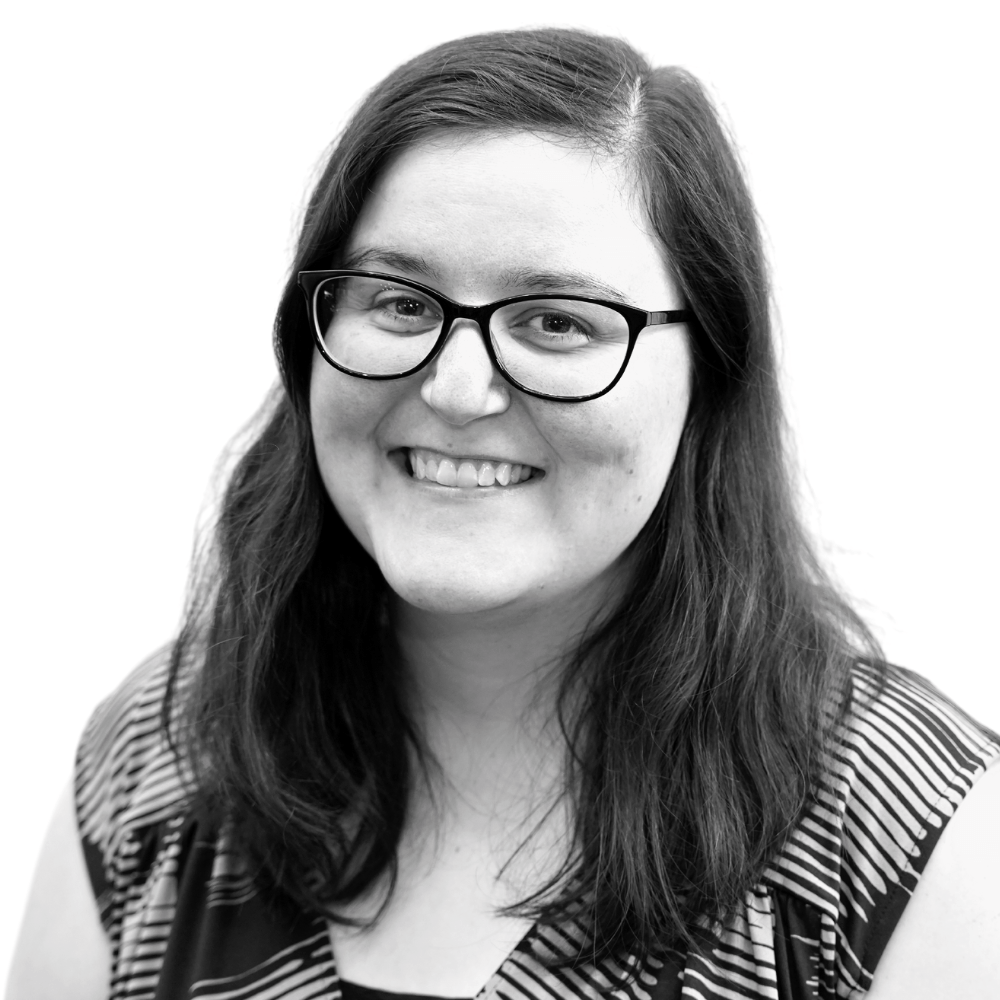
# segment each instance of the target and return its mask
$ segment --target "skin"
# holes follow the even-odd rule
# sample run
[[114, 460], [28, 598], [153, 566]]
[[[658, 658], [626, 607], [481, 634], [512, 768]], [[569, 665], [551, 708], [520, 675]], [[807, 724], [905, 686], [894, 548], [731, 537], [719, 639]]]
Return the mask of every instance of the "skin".
[[[671, 468], [689, 403], [691, 360], [684, 326], [653, 327], [642, 334], [623, 378], [609, 395], [582, 404], [537, 400], [508, 385], [493, 368], [475, 323], [459, 320], [435, 362], [409, 379], [372, 383], [344, 375], [315, 355], [310, 410], [319, 469], [331, 499], [354, 534], [376, 560], [397, 598], [392, 612], [409, 671], [411, 707], [442, 770], [436, 789], [415, 789], [410, 826], [402, 837], [400, 882], [379, 924], [362, 935], [334, 927], [334, 947], [342, 975], [372, 987], [459, 996], [475, 994], [527, 929], [526, 922], [497, 916], [495, 910], [542, 883], [566, 852], [566, 815], [557, 807], [513, 865], [503, 865], [556, 798], [562, 750], [549, 722], [550, 667], [607, 599], [625, 551], [653, 511]], [[343, 256], [343, 264], [408, 277], [463, 303], [479, 304], [530, 291], [588, 294], [654, 311], [684, 305], [663, 254], [617, 165], [576, 145], [517, 135], [445, 138], [407, 149], [389, 166], [369, 196]], [[407, 473], [401, 450], [417, 446], [453, 456], [527, 463], [542, 473], [512, 488], [461, 489], [415, 480]], [[349, 909], [354, 917], [373, 914], [381, 896], [377, 892]]]
[[[514, 390], [493, 370], [474, 322], [459, 320], [438, 360], [409, 379], [371, 383], [341, 374], [316, 356], [311, 391], [313, 428], [320, 471], [331, 498], [352, 531], [378, 563], [395, 593], [411, 607], [432, 614], [519, 613], [577, 593], [608, 572], [649, 516], [666, 481], [689, 404], [690, 359], [684, 326], [659, 327], [643, 333], [622, 382], [609, 395], [581, 405], [542, 401]], [[595, 294], [577, 275], [616, 287], [621, 301], [648, 309], [678, 308], [683, 304], [656, 241], [631, 204], [630, 188], [613, 165], [585, 150], [525, 136], [440, 141], [408, 149], [390, 167], [370, 195], [344, 254], [346, 261], [427, 283], [455, 300], [476, 304], [537, 289], [516, 272], [566, 273], [565, 282], [545, 282], [545, 290]], [[427, 447], [450, 455], [525, 461], [546, 474], [512, 489], [461, 490], [412, 480], [394, 455], [398, 448]], [[423, 267], [398, 265], [399, 253], [424, 261]]]
[[[868, 996], [871, 1000], [937, 1000], [943, 997], [960, 997], [964, 1000], [995, 1000], [1000, 979], [1000, 955], [995, 945], [1000, 935], [1000, 855], [995, 846], [995, 831], [1000, 828], [1000, 767], [994, 766], [977, 782], [945, 830], [883, 956]], [[100, 1000], [107, 996], [111, 948], [100, 924], [96, 904], [88, 882], [72, 807], [71, 786], [67, 786], [42, 848], [6, 988], [5, 1000]]]
[[927, 864], [918, 886], [885, 950], [868, 993], [869, 1000], [930, 1000], [951, 997], [967, 1000], [986, 1000], [1000, 995], [1000, 857], [996, 843], [1000, 822], [1000, 766], [994, 764], [976, 783], [944, 831]]
[[[399, 595], [392, 614], [409, 670], [410, 706], [441, 768], [432, 787], [417, 786], [400, 848], [399, 884], [379, 924], [361, 934], [330, 928], [339, 970], [346, 979], [389, 990], [459, 997], [475, 995], [528, 928], [495, 912], [542, 882], [567, 850], [567, 818], [558, 799], [560, 745], [550, 720], [552, 663], [607, 600], [627, 545], [645, 521], [667, 478], [688, 403], [690, 364], [683, 328], [647, 330], [620, 385], [602, 400], [570, 405], [534, 400], [509, 387], [493, 372], [475, 328], [461, 326], [432, 367], [410, 379], [380, 384], [351, 379], [317, 359], [313, 369], [312, 413], [319, 465], [331, 498]], [[506, 269], [574, 270], [617, 286], [623, 300], [651, 310], [681, 305], [661, 254], [614, 165], [580, 149], [520, 136], [424, 145], [408, 151], [393, 164], [369, 198], [348, 249], [351, 254], [380, 245], [422, 257], [434, 272], [367, 261], [365, 266], [407, 275], [470, 304], [520, 292], [502, 279]], [[947, 827], [875, 975], [872, 1000], [996, 997], [1000, 974], [995, 943], [1000, 932], [1000, 855], [993, 842], [1000, 823], [1000, 769], [994, 767], [975, 787]], [[68, 790], [43, 846], [7, 988], [7, 1000], [95, 1000], [106, 995], [110, 953], [87, 877]], [[393, 451], [415, 444], [465, 457], [507, 458], [536, 465], [545, 475], [507, 492], [462, 492], [411, 482]], [[382, 899], [377, 889], [352, 905], [348, 915], [371, 916]], [[529, 847], [508, 864], [515, 848], [534, 830]]]
[[6, 1000], [106, 1000], [110, 979], [111, 945], [103, 928], [87, 873], [73, 806], [73, 788], [71, 783], [64, 789], [42, 846], [12, 963], [5, 993]]

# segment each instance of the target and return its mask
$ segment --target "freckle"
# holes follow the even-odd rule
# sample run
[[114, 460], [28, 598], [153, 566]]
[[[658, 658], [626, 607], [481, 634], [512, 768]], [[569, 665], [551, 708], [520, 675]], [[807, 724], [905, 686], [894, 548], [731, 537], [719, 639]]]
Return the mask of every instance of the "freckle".
[[634, 475], [634, 470], [633, 468], [629, 468], [628, 470], [628, 474], [630, 475]]

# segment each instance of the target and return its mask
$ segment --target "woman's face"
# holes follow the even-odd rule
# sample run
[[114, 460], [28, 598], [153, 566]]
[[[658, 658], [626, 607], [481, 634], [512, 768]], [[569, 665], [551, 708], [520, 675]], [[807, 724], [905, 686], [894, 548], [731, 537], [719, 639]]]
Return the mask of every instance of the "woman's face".
[[[315, 353], [311, 381], [311, 421], [320, 472], [333, 504], [400, 598], [421, 609], [452, 613], [508, 609], [521, 612], [583, 592], [608, 577], [655, 507], [673, 462], [689, 403], [691, 364], [686, 329], [678, 325], [647, 328], [640, 336], [623, 378], [607, 395], [581, 404], [533, 399], [507, 384], [493, 368], [474, 322], [458, 320], [437, 359], [412, 377], [376, 383], [341, 374]], [[614, 162], [589, 150], [527, 134], [440, 138], [409, 148], [393, 161], [370, 192], [343, 256], [343, 266], [390, 273], [433, 287], [452, 300], [475, 305], [526, 292], [565, 292], [617, 300], [649, 311], [681, 308], [682, 299], [626, 179]], [[514, 485], [449, 486], [412, 474], [415, 457], [483, 470], [484, 463], [531, 466], [532, 476]]]

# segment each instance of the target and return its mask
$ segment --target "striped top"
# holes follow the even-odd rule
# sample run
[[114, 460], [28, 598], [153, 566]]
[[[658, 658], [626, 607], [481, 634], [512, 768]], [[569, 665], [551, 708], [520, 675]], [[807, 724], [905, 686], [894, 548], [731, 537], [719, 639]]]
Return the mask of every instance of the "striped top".
[[[623, 954], [596, 965], [558, 969], [547, 959], [577, 953], [583, 932], [577, 925], [535, 926], [521, 941], [479, 993], [480, 1000], [663, 1000], [702, 998], [793, 1000], [865, 996], [884, 948], [946, 823], [973, 783], [1000, 754], [1000, 743], [915, 674], [895, 672], [877, 695], [874, 672], [861, 665], [854, 679], [859, 704], [825, 759], [824, 774], [811, 805], [761, 879], [746, 895], [744, 907], [700, 949], [647, 956]], [[111, 997], [157, 1000], [339, 1000], [341, 991], [325, 920], [313, 914], [279, 914], [265, 905], [243, 870], [224, 826], [219, 828], [187, 798], [159, 723], [169, 661], [162, 652], [141, 666], [94, 713], [79, 747], [76, 775], [77, 814], [88, 868], [113, 951]], [[626, 969], [635, 974], [622, 986]]]

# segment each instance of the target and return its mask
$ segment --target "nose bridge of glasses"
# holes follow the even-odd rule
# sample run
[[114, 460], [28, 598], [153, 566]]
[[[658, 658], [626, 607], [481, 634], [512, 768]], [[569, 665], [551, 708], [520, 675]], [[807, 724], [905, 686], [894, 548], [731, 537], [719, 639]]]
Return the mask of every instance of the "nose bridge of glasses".
[[[491, 366], [495, 366], [493, 351], [489, 342], [488, 322], [483, 315], [482, 311], [475, 307], [462, 307], [444, 318], [444, 324], [441, 330], [439, 348], [437, 352], [439, 362], [442, 355], [450, 354], [456, 351], [464, 355], [469, 349], [468, 335], [472, 335], [472, 339], [480, 342], [479, 350], [483, 352]], [[459, 336], [465, 331], [466, 337]]]
[[448, 303], [444, 308], [443, 326], [441, 332], [441, 350], [457, 330], [467, 326], [475, 327], [491, 360], [493, 353], [489, 341], [489, 323], [494, 307], [490, 305], [482, 306], [472, 306], [455, 303]]
[[422, 381], [421, 392], [423, 399], [451, 423], [463, 424], [476, 417], [503, 411], [509, 404], [510, 397], [490, 343], [486, 319], [482, 311], [474, 307], [459, 307], [443, 317], [443, 326], [437, 348], [428, 368], [428, 376]]

